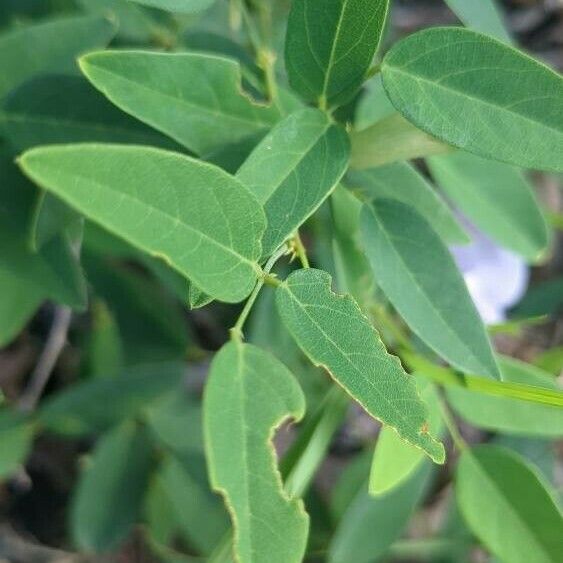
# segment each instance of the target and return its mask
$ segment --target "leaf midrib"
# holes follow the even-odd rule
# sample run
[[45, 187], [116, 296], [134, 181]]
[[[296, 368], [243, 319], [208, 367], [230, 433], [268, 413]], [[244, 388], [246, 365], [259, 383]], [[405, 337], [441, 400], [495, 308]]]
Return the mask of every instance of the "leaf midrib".
[[[355, 372], [359, 374], [361, 378], [369, 384], [382, 399], [386, 402], [388, 406], [398, 414], [402, 421], [408, 425], [412, 424], [409, 420], [405, 418], [402, 412], [396, 409], [386, 396], [380, 391], [378, 387], [371, 382], [356, 365], [352, 362], [348, 356], [328, 334], [323, 329], [313, 317], [308, 312], [294, 294], [289, 283], [286, 288], [286, 290], [289, 295], [303, 313], [327, 340], [337, 351], [353, 368]], [[328, 370], [338, 382], [343, 385], [333, 374], [332, 370]], [[316, 359], [314, 361], [321, 364], [323, 363]], [[362, 402], [358, 398], [354, 397], [358, 402]], [[377, 415], [373, 414], [372, 416], [379, 418]]]
[[489, 369], [484, 366], [479, 358], [475, 356], [470, 348], [466, 345], [464, 341], [450, 325], [446, 321], [439, 310], [434, 307], [431, 299], [417, 282], [401, 253], [397, 250], [391, 239], [390, 234], [385, 227], [383, 222], [379, 217], [376, 212], [375, 206], [371, 205], [367, 206], [380, 228], [386, 240], [404, 268], [408, 276], [414, 284], [418, 291], [425, 299], [430, 306], [431, 310], [435, 311], [437, 316], [444, 326], [462, 346], [467, 351], [469, 356], [475, 359], [482, 367], [486, 373], [489, 373]]
[[[116, 79], [133, 85], [138, 89], [142, 89], [146, 90], [152, 94], [158, 96], [174, 101], [181, 105], [206, 113], [216, 117], [229, 119], [251, 125], [257, 125], [261, 128], [267, 128], [272, 125], [272, 121], [267, 121], [256, 117], [253, 119], [247, 117], [225, 112], [221, 108], [217, 109], [212, 109], [208, 106], [198, 104], [183, 97], [176, 97], [173, 95], [151, 87], [145, 84], [138, 82], [123, 74], [119, 74], [101, 66], [86, 62], [85, 64], [97, 69], [98, 72], [106, 73]], [[106, 96], [111, 99], [115, 99], [114, 95], [108, 91], [105, 87], [99, 86], [99, 89], [103, 91]], [[254, 107], [250, 102], [249, 108], [259, 110], [257, 111], [271, 109], [266, 106], [262, 107], [258, 106]], [[120, 102], [120, 105], [125, 105]]]
[[[332, 125], [327, 119], [322, 131], [319, 131], [317, 136], [312, 141], [302, 152], [296, 161], [292, 162], [292, 167], [287, 169], [283, 176], [275, 185], [267, 198], [263, 200], [259, 200], [263, 207], [266, 207], [269, 201], [274, 197], [281, 187], [287, 180], [298, 168], [307, 157], [313, 148], [318, 144], [321, 139], [328, 131]], [[237, 178], [240, 176], [237, 172]]]
[[[79, 173], [74, 173], [72, 176], [95, 186], [100, 190], [114, 194], [118, 194], [124, 198], [143, 205], [149, 210], [157, 214], [174, 223], [182, 225], [187, 230], [199, 236], [218, 247], [222, 250], [240, 260], [240, 261], [249, 265], [256, 271], [257, 267], [256, 262], [240, 254], [232, 248], [226, 246], [222, 243], [214, 239], [206, 233], [198, 230], [176, 217], [161, 209], [153, 206], [129, 194], [115, 190], [101, 183]], [[50, 190], [66, 201], [74, 207], [77, 207], [71, 197], [65, 192], [61, 192], [54, 190]], [[79, 208], [80, 212], [90, 216], [91, 219], [98, 222], [99, 220], [92, 216], [91, 212], [87, 212]]]
[[338, 41], [340, 35], [345, 12], [348, 5], [348, 0], [344, 0], [341, 5], [341, 9], [338, 20], [335, 34], [326, 68], [322, 91], [321, 92], [321, 98], [327, 99], [326, 98], [329, 83], [331, 76], [331, 71], [333, 67], [335, 54]]
[[[563, 137], [563, 132], [559, 129], [553, 127], [541, 121], [537, 121], [532, 118], [492, 102], [467, 94], [462, 91], [444, 85], [440, 83], [414, 73], [410, 73], [397, 66], [387, 63], [385, 66], [391, 71], [406, 76], [412, 80], [426, 84], [432, 87], [450, 92], [455, 96], [474, 101], [477, 104], [488, 107], [492, 107], [523, 120], [529, 122], [538, 127], [552, 131]], [[471, 69], [474, 71], [479, 69]]]
[[508, 509], [508, 510], [520, 524], [524, 530], [528, 530], [530, 536], [534, 542], [540, 548], [539, 551], [546, 557], [546, 561], [552, 561], [551, 555], [544, 550], [542, 543], [533, 529], [529, 526], [527, 521], [522, 516], [515, 506], [508, 501], [503, 491], [498, 486], [496, 482], [490, 475], [479, 461], [480, 460], [469, 451], [468, 454], [478, 471], [484, 476], [491, 486], [498, 494], [503, 503]]

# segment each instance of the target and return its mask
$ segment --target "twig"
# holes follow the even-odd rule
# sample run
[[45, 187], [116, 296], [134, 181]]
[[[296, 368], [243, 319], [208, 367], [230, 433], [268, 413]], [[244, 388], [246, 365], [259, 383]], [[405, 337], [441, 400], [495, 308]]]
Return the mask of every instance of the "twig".
[[243, 340], [243, 334], [242, 329], [250, 313], [261, 290], [265, 283], [269, 285], [274, 285], [273, 276], [269, 275], [271, 270], [279, 259], [287, 252], [287, 247], [284, 243], [270, 258], [267, 262], [262, 272], [262, 276], [257, 282], [255, 287], [244, 306], [242, 311], [235, 325], [230, 330], [231, 338], [237, 340]]
[[302, 241], [298, 230], [296, 232], [291, 242], [291, 247], [296, 256], [300, 259], [302, 266], [307, 269], [311, 267], [310, 266], [307, 255], [306, 249]]
[[30, 412], [34, 410], [47, 384], [61, 352], [66, 343], [72, 315], [71, 308], [63, 306], [57, 306], [55, 309], [53, 323], [44, 348], [38, 360], [27, 387], [22, 394], [18, 404], [20, 410], [26, 412]]

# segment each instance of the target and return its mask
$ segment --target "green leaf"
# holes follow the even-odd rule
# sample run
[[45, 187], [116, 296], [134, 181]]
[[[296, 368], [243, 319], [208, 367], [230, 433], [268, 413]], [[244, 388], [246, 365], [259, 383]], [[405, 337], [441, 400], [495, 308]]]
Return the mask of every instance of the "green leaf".
[[21, 331], [45, 299], [44, 293], [42, 288], [36, 285], [30, 284], [22, 284], [19, 275], [9, 271], [0, 267], [0, 348], [8, 345]]
[[498, 397], [506, 397], [534, 403], [558, 407], [563, 407], [563, 392], [533, 385], [492, 380], [485, 377], [468, 375], [434, 364], [426, 359], [410, 352], [404, 351], [401, 358], [412, 368], [420, 371], [434, 382], [447, 387], [458, 387]]
[[210, 492], [206, 473], [205, 460], [203, 456], [194, 456], [181, 462], [173, 458], [166, 459], [158, 477], [173, 509], [178, 527], [184, 538], [201, 553], [210, 554], [228, 530], [229, 522], [228, 514], [222, 505], [221, 500]]
[[40, 253], [33, 253], [28, 248], [28, 241], [17, 236], [2, 224], [0, 228], [0, 278], [9, 284], [9, 280], [16, 280], [20, 287], [14, 294], [19, 295], [29, 295], [32, 302], [36, 302], [40, 295], [45, 299], [51, 299], [70, 306], [75, 309], [82, 310], [86, 307], [87, 299], [87, 290], [82, 271], [73, 252], [70, 243], [66, 237], [57, 237], [43, 247]]
[[382, 66], [384, 85], [393, 104], [408, 120], [440, 140], [478, 155], [526, 167], [557, 171], [563, 170], [563, 113], [560, 100], [563, 95], [563, 79], [556, 72], [516, 50], [492, 38], [461, 28], [433, 28], [416, 33], [399, 42], [387, 53]]
[[513, 43], [512, 39], [506, 28], [502, 15], [496, 0], [481, 0], [477, 3], [464, 0], [445, 0], [447, 4], [451, 9], [466, 26], [482, 33], [487, 34], [507, 43]]
[[[399, 486], [410, 478], [425, 460], [424, 454], [418, 449], [403, 441], [389, 428], [383, 427], [378, 437], [373, 457], [369, 481], [369, 493], [374, 496], [385, 494]], [[432, 435], [441, 436], [444, 428], [439, 405], [440, 398], [434, 385], [423, 378], [415, 374], [417, 387], [421, 397], [428, 407], [429, 417], [429, 431]]]
[[532, 188], [520, 171], [509, 165], [480, 158], [467, 153], [458, 152], [451, 155], [428, 159], [428, 165], [436, 181], [446, 194], [472, 223], [498, 243], [532, 261], [537, 260], [549, 245], [548, 227]]
[[111, 39], [114, 33], [113, 25], [103, 17], [69, 17], [56, 19], [18, 28], [0, 35], [0, 67], [2, 71], [0, 77], [0, 99], [28, 79], [37, 74], [56, 71], [67, 71], [76, 69], [75, 58], [88, 50], [104, 47]]
[[563, 517], [554, 500], [552, 492], [548, 491], [532, 469], [518, 456], [503, 448], [486, 445], [482, 445], [463, 452], [457, 470], [456, 493], [461, 512], [473, 532], [493, 554], [503, 560], [516, 563], [535, 562], [558, 562], [561, 557], [561, 539], [563, 535]]
[[395, 429], [401, 438], [420, 448], [436, 462], [441, 463], [444, 459], [444, 450], [442, 444], [434, 439], [427, 431], [427, 415], [425, 407], [417, 393], [413, 379], [404, 371], [398, 359], [388, 353], [377, 333], [351, 297], [337, 295], [331, 291], [331, 277], [325, 272], [310, 269], [294, 272], [276, 290], [276, 303], [280, 316], [299, 346], [315, 365], [324, 367], [339, 384], [375, 418]]
[[156, 363], [151, 365], [140, 365], [129, 369], [114, 377], [94, 379], [75, 384], [50, 398], [46, 399], [39, 413], [39, 421], [50, 430], [61, 434], [76, 436], [104, 431], [128, 418], [136, 416], [153, 402], [179, 383], [183, 374], [183, 365]]
[[563, 309], [563, 277], [559, 276], [539, 283], [531, 287], [531, 288], [513, 311], [513, 315], [517, 318], [523, 318], [547, 315], [554, 316], [558, 315]]
[[151, 255], [161, 257], [179, 272], [195, 282], [201, 289], [215, 298], [229, 302], [236, 302], [245, 298], [253, 288], [260, 271], [256, 261], [261, 255], [260, 239], [265, 228], [264, 214], [254, 196], [238, 181], [216, 167], [180, 155], [151, 148], [87, 144], [39, 148], [26, 152], [20, 159], [20, 164], [26, 173], [42, 187], [55, 194], [87, 217]]
[[20, 152], [38, 145], [84, 142], [107, 142], [158, 146], [171, 149], [178, 148], [174, 142], [121, 111], [112, 104], [83, 78], [77, 76], [47, 75], [26, 82], [7, 96], [0, 111], [0, 131], [16, 151]]
[[270, 255], [317, 209], [335, 187], [347, 168], [349, 155], [349, 145], [345, 131], [334, 124], [326, 114], [314, 109], [304, 109], [290, 115], [278, 124], [261, 142], [237, 172], [237, 178], [252, 191], [264, 208], [268, 224], [262, 243], [264, 256]]
[[131, 0], [133, 1], [148, 6], [176, 13], [191, 13], [203, 11], [212, 5], [217, 0]]
[[36, 203], [30, 227], [30, 246], [34, 253], [38, 251], [57, 236], [68, 232], [71, 239], [75, 232], [83, 233], [83, 223], [80, 215], [61, 201], [47, 192], [42, 191], [37, 196]]
[[229, 519], [220, 497], [212, 493], [209, 487], [204, 452], [201, 403], [197, 401], [183, 389], [175, 389], [151, 405], [147, 413], [147, 422], [156, 442], [163, 449], [171, 454], [166, 456], [157, 478], [175, 516], [176, 526], [189, 545], [206, 554], [210, 553], [220, 541], [228, 530]]
[[290, 495], [302, 496], [308, 488], [325, 457], [335, 434], [342, 425], [348, 412], [349, 401], [347, 395], [339, 388], [333, 386], [311, 417], [306, 420], [298, 436], [284, 457], [281, 464], [281, 471], [284, 476], [285, 488]]
[[550, 484], [555, 484], [556, 454], [556, 449], [551, 441], [539, 438], [527, 438], [519, 436], [498, 434], [492, 439], [494, 445], [510, 449], [519, 455], [538, 471], [541, 476]]
[[129, 0], [74, 0], [82, 9], [88, 13], [112, 18], [116, 22], [118, 27], [117, 36], [119, 40], [136, 43], [156, 43], [167, 45], [171, 39], [167, 30], [156, 17], [143, 7], [135, 5]]
[[167, 264], [164, 260], [146, 254], [127, 243], [122, 239], [116, 237], [92, 222], [86, 221], [84, 228], [84, 247], [93, 254], [104, 256], [108, 258], [123, 260], [130, 262], [137, 261], [153, 274], [156, 279], [183, 303], [186, 301], [186, 296], [189, 290], [190, 282], [183, 276]]
[[83, 550], [98, 552], [110, 550], [124, 540], [137, 519], [148, 483], [152, 453], [151, 445], [145, 430], [134, 423], [128, 422], [102, 437], [97, 445], [92, 459], [80, 480], [73, 499], [71, 515], [71, 530], [73, 538], [78, 547]]
[[88, 339], [86, 354], [86, 373], [93, 378], [112, 378], [118, 375], [124, 364], [123, 355], [123, 343], [116, 320], [104, 301], [96, 299], [91, 307], [91, 330]]
[[355, 496], [339, 523], [329, 547], [328, 562], [333, 563], [371, 563], [380, 559], [395, 541], [399, 539], [411, 518], [416, 507], [422, 500], [427, 489], [430, 474], [431, 464], [426, 462], [410, 479], [386, 495], [376, 498], [369, 496], [367, 492], [367, 486], [364, 481], [360, 490]]
[[381, 74], [377, 74], [365, 84], [364, 92], [358, 101], [354, 117], [354, 126], [357, 131], [363, 130], [389, 116], [396, 113], [395, 109], [389, 100], [384, 89]]
[[2, 288], [0, 299], [1, 318], [0, 341], [7, 343], [17, 334], [43, 300], [50, 299], [81, 309], [86, 305], [86, 285], [77, 260], [71, 249], [71, 244], [68, 237], [56, 237], [37, 254], [32, 252], [29, 247], [29, 231], [36, 191], [31, 183], [24, 178], [13, 163], [9, 152], [0, 147], [0, 281]]
[[201, 155], [241, 141], [256, 134], [265, 134], [281, 116], [278, 108], [257, 103], [242, 91], [240, 66], [233, 60], [210, 55], [187, 53], [177, 53], [173, 54], [125, 51], [106, 51], [87, 55], [80, 60], [80, 66], [87, 78], [115, 104], [123, 110], [171, 137], [190, 150]]
[[289, 17], [286, 39], [285, 60], [290, 83], [293, 88], [308, 101], [318, 103], [321, 108], [343, 105], [350, 100], [363, 83], [365, 79], [380, 41], [388, 10], [388, 0], [294, 0]]
[[423, 217], [399, 200], [377, 200], [370, 205], [364, 205], [361, 221], [364, 245], [377, 283], [409, 326], [426, 344], [451, 363], [461, 369], [499, 379], [499, 373], [486, 332], [467, 290], [465, 283], [444, 243]]
[[231, 341], [218, 353], [213, 362], [204, 397], [204, 422], [207, 456], [212, 487], [224, 496], [232, 518], [235, 531], [235, 553], [237, 560], [246, 562], [265, 561], [289, 563], [301, 561], [305, 551], [308, 529], [308, 519], [301, 501], [290, 497], [284, 490], [276, 464], [275, 452], [271, 440], [273, 431], [289, 416], [297, 420], [303, 416], [305, 405], [304, 397], [292, 374], [274, 357], [254, 346]]
[[0, 482], [4, 479], [10, 477], [26, 459], [31, 448], [33, 437], [33, 427], [15, 413], [8, 411], [0, 411]]
[[410, 205], [431, 224], [434, 229], [446, 243], [457, 244], [469, 242], [469, 238], [457, 221], [449, 207], [436, 193], [434, 189], [414, 167], [404, 161], [363, 171], [353, 171], [346, 176], [346, 185], [356, 191], [369, 201], [378, 198], [391, 198]]
[[115, 316], [123, 344], [124, 360], [126, 364], [133, 365], [160, 361], [183, 360], [188, 346], [188, 336], [184, 312], [178, 304], [161, 286], [149, 277], [144, 276], [136, 270], [114, 262], [104, 260], [85, 252], [83, 260], [89, 279], [97, 295], [104, 299]]
[[557, 346], [545, 351], [534, 358], [533, 364], [542, 369], [556, 376], [559, 375], [563, 365], [563, 345]]
[[361, 203], [351, 192], [340, 185], [333, 193], [330, 201], [331, 207], [333, 229], [332, 240], [336, 287], [339, 292], [351, 294], [362, 310], [367, 311], [374, 300], [375, 285], [369, 264], [361, 247], [359, 231]]
[[[512, 398], [491, 396], [481, 392], [474, 392], [458, 388], [450, 388], [447, 392], [449, 402], [462, 417], [473, 425], [481, 428], [525, 436], [534, 436], [559, 437], [563, 436], [563, 409], [559, 407], [533, 403]], [[503, 380], [508, 382], [525, 384], [552, 390], [560, 390], [552, 376], [529, 364], [505, 357], [500, 360], [500, 364]]]
[[394, 112], [372, 125], [360, 131], [352, 132], [350, 136], [351, 144], [351, 167], [357, 169], [374, 168], [385, 164], [422, 157], [450, 152], [452, 147], [429, 135], [409, 122], [398, 113]]

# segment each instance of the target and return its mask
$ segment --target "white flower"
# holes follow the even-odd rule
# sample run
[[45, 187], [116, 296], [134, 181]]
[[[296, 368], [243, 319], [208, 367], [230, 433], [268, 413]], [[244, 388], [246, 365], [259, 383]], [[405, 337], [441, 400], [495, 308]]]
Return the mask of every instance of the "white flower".
[[526, 291], [529, 280], [529, 269], [525, 262], [517, 255], [499, 246], [473, 227], [468, 229], [472, 237], [472, 241], [469, 245], [461, 246], [452, 246], [450, 249], [463, 275], [470, 294], [483, 321], [487, 324], [497, 324], [506, 320], [506, 311], [520, 300]]

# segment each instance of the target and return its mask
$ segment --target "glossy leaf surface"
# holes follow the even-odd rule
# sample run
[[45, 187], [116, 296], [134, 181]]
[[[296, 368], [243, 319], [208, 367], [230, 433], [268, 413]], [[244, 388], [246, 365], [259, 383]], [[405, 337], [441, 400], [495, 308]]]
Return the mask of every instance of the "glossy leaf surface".
[[304, 554], [308, 531], [308, 517], [300, 500], [287, 496], [276, 466], [275, 452], [271, 442], [272, 432], [288, 417], [298, 420], [303, 416], [305, 407], [304, 397], [296, 381], [286, 367], [272, 356], [256, 347], [238, 342], [230, 342], [214, 358], [204, 397], [204, 424], [207, 456], [212, 487], [223, 494], [230, 512], [235, 532], [234, 549], [237, 560], [248, 562], [269, 561], [284, 563], [300, 562]]
[[288, 22], [285, 57], [290, 83], [295, 90], [308, 101], [317, 103], [322, 107], [332, 107], [347, 103], [361, 85], [365, 78], [380, 41], [387, 14], [388, 0], [294, 0]]
[[304, 109], [292, 114], [277, 125], [262, 141], [237, 172], [237, 178], [252, 191], [264, 208], [268, 224], [262, 243], [264, 256], [270, 255], [316, 210], [332, 191], [346, 170], [349, 156], [349, 144], [345, 131], [334, 124], [326, 114], [314, 109]]
[[426, 343], [444, 358], [461, 369], [495, 378], [500, 378], [498, 370], [487, 335], [463, 280], [446, 246], [428, 223], [412, 208], [398, 200], [377, 200], [370, 205], [365, 205], [362, 211], [362, 229], [364, 246], [377, 283], [412, 330]]
[[561, 155], [563, 151], [563, 78], [551, 69], [516, 50], [490, 37], [463, 28], [433, 28], [416, 33], [399, 42], [387, 53], [382, 66], [384, 85], [393, 104], [406, 118], [430, 134], [445, 142], [478, 155], [526, 167], [555, 171], [563, 170]]
[[398, 359], [387, 352], [379, 336], [351, 297], [337, 295], [331, 291], [331, 277], [325, 272], [310, 269], [298, 271], [290, 275], [276, 291], [276, 303], [280, 316], [299, 346], [315, 365], [324, 367], [339, 384], [375, 418], [395, 429], [403, 439], [425, 451], [435, 462], [443, 462], [444, 456], [443, 446], [428, 433], [426, 408], [417, 393], [414, 382], [403, 369]]
[[45, 147], [29, 151], [19, 160], [23, 170], [36, 182], [103, 227], [152, 255], [161, 257], [213, 297], [230, 302], [240, 301], [250, 293], [259, 271], [256, 261], [261, 255], [260, 239], [265, 227], [264, 215], [256, 199], [238, 181], [216, 167], [173, 153], [150, 148], [92, 144]]

